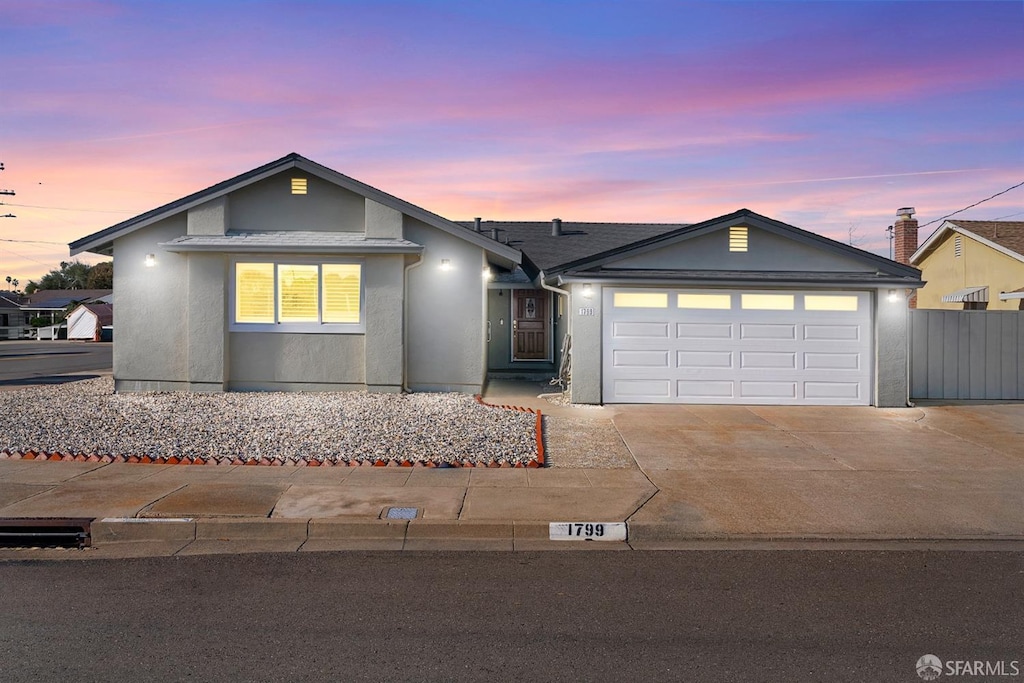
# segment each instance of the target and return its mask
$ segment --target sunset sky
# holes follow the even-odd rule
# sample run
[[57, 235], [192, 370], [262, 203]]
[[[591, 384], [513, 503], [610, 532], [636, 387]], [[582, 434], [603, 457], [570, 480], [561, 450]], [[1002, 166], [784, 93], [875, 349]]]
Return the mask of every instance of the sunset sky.
[[[0, 0], [0, 187], [18, 194], [1, 197], [0, 224], [0, 279], [13, 275], [23, 286], [69, 258], [66, 243], [294, 151], [450, 219], [698, 222], [743, 208], [888, 256], [886, 229], [901, 206], [915, 206], [922, 225], [1024, 181], [1024, 2], [687, 2], [625, 1], [407, 2], [151, 0]], [[1024, 186], [960, 215], [966, 219], [1024, 219]]]

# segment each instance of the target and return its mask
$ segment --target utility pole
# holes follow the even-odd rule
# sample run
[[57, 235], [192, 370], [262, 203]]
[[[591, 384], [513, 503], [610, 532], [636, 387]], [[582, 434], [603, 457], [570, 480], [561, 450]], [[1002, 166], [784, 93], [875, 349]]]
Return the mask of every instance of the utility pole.
[[[5, 195], [14, 196], [16, 193], [12, 190], [0, 189], [0, 195]], [[14, 214], [9, 213], [4, 215], [0, 216], [0, 218], [17, 218]], [[4, 164], [0, 161], [0, 171], [5, 170]], [[0, 205], [4, 205], [4, 203], [0, 201]]]

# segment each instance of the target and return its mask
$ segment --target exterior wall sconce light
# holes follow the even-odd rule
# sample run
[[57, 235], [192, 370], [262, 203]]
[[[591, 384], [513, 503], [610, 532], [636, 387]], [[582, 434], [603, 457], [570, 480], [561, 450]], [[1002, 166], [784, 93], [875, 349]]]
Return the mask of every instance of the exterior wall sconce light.
[[144, 263], [146, 267], [154, 267], [156, 264], [156, 256], [152, 253], [150, 253], [145, 256]]
[[582, 294], [583, 298], [587, 299], [591, 299], [593, 295], [593, 287], [589, 284], [585, 284], [582, 288]]
[[897, 292], [898, 291], [894, 289], [890, 289], [888, 292], [888, 301], [892, 303], [896, 303], [899, 299]]
[[485, 282], [490, 282], [493, 278], [493, 273], [489, 267], [484, 267], [482, 271], [482, 277]]
[[450, 271], [452, 267], [450, 259], [441, 259], [440, 267], [442, 271]]

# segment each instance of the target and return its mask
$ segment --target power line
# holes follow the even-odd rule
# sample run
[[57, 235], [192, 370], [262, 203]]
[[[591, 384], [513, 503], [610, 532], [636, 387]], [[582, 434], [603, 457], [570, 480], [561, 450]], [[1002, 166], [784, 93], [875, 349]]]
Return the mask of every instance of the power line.
[[0, 238], [0, 241], [5, 242], [21, 243], [34, 244], [46, 244], [51, 245], [66, 246], [66, 243], [53, 242], [49, 241], [28, 240], [10, 239], [6, 239]]
[[11, 203], [0, 202], [2, 205], [15, 207], [66, 211], [84, 212], [105, 213], [134, 213], [130, 210], [103, 210], [87, 209], [63, 207], [52, 207]]
[[939, 218], [919, 226], [919, 228], [923, 228], [927, 226], [944, 220], [952, 216], [963, 212], [1004, 194], [1019, 187], [1024, 186], [1024, 181], [1021, 182], [989, 197]]

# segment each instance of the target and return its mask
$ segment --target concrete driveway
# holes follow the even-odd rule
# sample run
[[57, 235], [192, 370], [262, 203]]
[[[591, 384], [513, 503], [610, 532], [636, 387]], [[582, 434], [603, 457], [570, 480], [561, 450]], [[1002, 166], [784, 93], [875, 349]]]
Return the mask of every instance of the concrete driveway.
[[656, 539], [658, 534], [704, 536], [892, 538], [1024, 537], [1024, 403], [1009, 404], [926, 406], [902, 409], [841, 407], [695, 406], [616, 406], [611, 420], [641, 469], [660, 491], [630, 519]]

